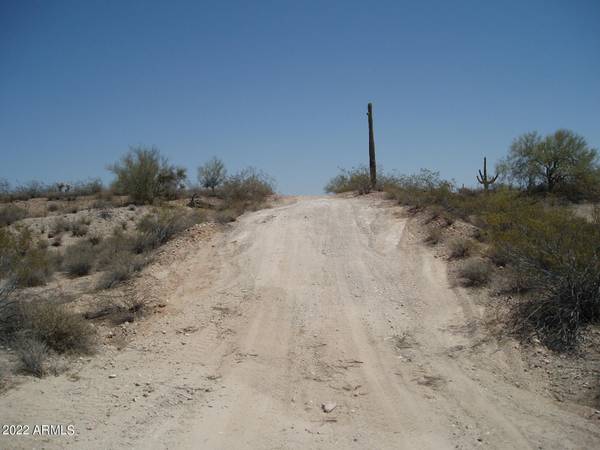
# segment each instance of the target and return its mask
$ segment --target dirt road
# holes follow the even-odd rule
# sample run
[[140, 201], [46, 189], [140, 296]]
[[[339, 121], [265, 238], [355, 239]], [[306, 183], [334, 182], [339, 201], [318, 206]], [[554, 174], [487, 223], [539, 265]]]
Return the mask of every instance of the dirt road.
[[[448, 286], [445, 263], [412, 237], [406, 219], [396, 217], [394, 208], [377, 198], [326, 198], [298, 198], [283, 205], [243, 216], [230, 231], [183, 251], [175, 263], [154, 268], [154, 279], [168, 291], [166, 312], [134, 326], [135, 338], [123, 349], [106, 351], [67, 374], [22, 385], [0, 399], [3, 423], [74, 424], [78, 434], [73, 437], [0, 439], [0, 446], [31, 446], [85, 448], [139, 448], [276, 449], [292, 448], [421, 449], [468, 448], [569, 449], [600, 447], [599, 421], [587, 418], [577, 405], [559, 403], [544, 392], [543, 382], [529, 374], [512, 342], [499, 344], [479, 327], [482, 308], [461, 290]], [[335, 408], [327, 413], [322, 410], [322, 403]]]

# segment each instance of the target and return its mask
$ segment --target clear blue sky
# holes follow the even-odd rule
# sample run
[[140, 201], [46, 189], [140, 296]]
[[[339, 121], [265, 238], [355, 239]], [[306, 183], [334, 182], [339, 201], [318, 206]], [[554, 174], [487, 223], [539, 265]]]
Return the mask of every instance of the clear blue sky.
[[443, 176], [471, 185], [484, 154], [493, 161], [504, 155], [513, 137], [532, 129], [545, 133], [564, 126], [584, 135], [592, 146], [600, 148], [600, 2], [596, 0], [546, 1], [256, 1], [52, 1], [0, 0], [0, 176], [12, 182], [32, 180], [75, 180], [98, 176], [107, 181], [112, 178], [105, 168], [133, 144], [155, 145], [174, 163], [187, 166], [193, 179], [198, 165], [213, 155], [221, 156], [232, 171], [251, 164], [275, 176], [281, 193], [316, 194], [338, 169], [368, 162], [366, 102], [373, 101], [378, 162], [387, 169], [411, 172], [423, 167], [440, 170]]

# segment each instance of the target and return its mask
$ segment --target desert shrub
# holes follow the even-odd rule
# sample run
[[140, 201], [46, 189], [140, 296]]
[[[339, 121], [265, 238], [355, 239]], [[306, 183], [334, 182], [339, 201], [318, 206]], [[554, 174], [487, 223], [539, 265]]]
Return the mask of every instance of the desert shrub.
[[442, 241], [442, 233], [440, 229], [436, 227], [432, 227], [427, 230], [426, 235], [424, 241], [425, 242], [431, 245], [435, 245]]
[[203, 188], [211, 189], [212, 193], [214, 194], [216, 188], [226, 181], [227, 177], [227, 172], [224, 162], [218, 158], [214, 157], [198, 169], [198, 180]]
[[432, 205], [439, 205], [445, 208], [449, 207], [449, 200], [453, 193], [454, 186], [452, 182], [440, 178], [439, 172], [434, 172], [426, 169], [422, 169], [418, 174], [406, 175], [388, 176], [384, 185], [386, 192], [401, 204], [414, 206], [420, 208]]
[[29, 229], [25, 228], [14, 232], [4, 229], [0, 229], [0, 278], [9, 279], [13, 281], [20, 287], [26, 287], [37, 286], [45, 284], [55, 269], [55, 262], [46, 248], [40, 247]]
[[432, 205], [427, 209], [427, 213], [424, 222], [426, 224], [433, 222], [437, 222], [441, 226], [446, 227], [452, 224], [454, 220], [444, 207], [437, 205]]
[[137, 227], [138, 233], [135, 238], [134, 250], [138, 253], [142, 253], [156, 248], [165, 243], [178, 233], [203, 220], [202, 214], [195, 212], [190, 212], [180, 209], [159, 208], [155, 214], [147, 214], [139, 221]]
[[[525, 296], [535, 287], [531, 285], [528, 275], [509, 266], [502, 269], [501, 276], [496, 279], [496, 288], [498, 292], [511, 295], [515, 294]], [[516, 319], [515, 315], [514, 319]]]
[[49, 243], [47, 239], [40, 238], [37, 242], [37, 247], [42, 250], [47, 250], [49, 246]]
[[472, 258], [465, 261], [459, 270], [459, 275], [461, 282], [464, 286], [469, 286], [473, 287], [478, 286], [482, 286], [488, 283], [491, 277], [492, 271], [490, 264], [486, 261], [478, 258]]
[[52, 225], [48, 234], [48, 237], [52, 237], [61, 234], [70, 230], [71, 228], [71, 223], [62, 216], [55, 219]]
[[15, 278], [19, 286], [26, 287], [40, 286], [46, 284], [55, 269], [52, 259], [46, 250], [37, 248], [33, 248], [28, 251], [17, 265], [15, 272]]
[[96, 256], [96, 250], [89, 241], [81, 241], [68, 247], [65, 252], [63, 262], [63, 268], [70, 276], [83, 276], [89, 274], [93, 267]]
[[509, 258], [507, 254], [496, 246], [492, 245], [485, 250], [484, 254], [495, 266], [500, 267], [506, 267], [509, 262]]
[[97, 285], [97, 289], [107, 289], [115, 287], [120, 283], [129, 279], [143, 268], [147, 263], [147, 259], [140, 255], [136, 255], [125, 251], [122, 251], [116, 254], [110, 265], [102, 275]]
[[69, 352], [82, 353], [88, 353], [93, 350], [95, 334], [93, 327], [80, 315], [69, 311], [67, 306], [58, 304], [52, 299], [44, 298], [21, 305], [21, 324], [20, 328], [30, 336], [39, 340], [55, 351], [61, 353]]
[[19, 315], [17, 304], [12, 295], [16, 287], [14, 280], [6, 280], [0, 284], [0, 342], [6, 341], [9, 336], [14, 333], [16, 320], [15, 320]]
[[28, 216], [27, 210], [23, 208], [12, 204], [0, 207], [0, 227], [9, 225], [22, 219]]
[[186, 178], [186, 172], [184, 168], [176, 167], [169, 164], [156, 148], [132, 147], [128, 153], [117, 163], [108, 168], [117, 176], [112, 188], [118, 192], [129, 196], [132, 202], [140, 204], [151, 203], [158, 198], [174, 198], [178, 192], [184, 188], [184, 182]]
[[80, 181], [73, 184], [71, 189], [70, 194], [74, 196], [89, 196], [98, 194], [103, 191], [103, 186], [102, 181], [98, 178], [85, 181]]
[[121, 254], [133, 252], [134, 243], [135, 243], [134, 237], [124, 234], [120, 227], [114, 229], [112, 234], [101, 241], [97, 246], [97, 264], [99, 269], [104, 270], [110, 268], [113, 263], [121, 258]]
[[88, 233], [89, 229], [87, 224], [86, 223], [86, 219], [82, 218], [78, 219], [78, 220], [74, 221], [69, 225], [72, 235], [76, 237], [80, 237], [84, 236]]
[[348, 170], [344, 169], [340, 169], [340, 173], [330, 180], [325, 187], [325, 191], [329, 193], [339, 193], [355, 191], [359, 194], [366, 194], [370, 192], [372, 188], [371, 183], [369, 169], [363, 165], [359, 167]]
[[62, 240], [63, 236], [61, 232], [60, 234], [55, 235], [52, 239], [51, 244], [54, 247], [60, 247], [62, 244]]
[[59, 210], [59, 205], [56, 203], [48, 203], [47, 208], [49, 212], [54, 212]]
[[269, 176], [253, 168], [247, 168], [234, 175], [227, 178], [218, 189], [217, 193], [225, 202], [224, 210], [232, 205], [238, 205], [244, 209], [251, 205], [263, 203], [266, 198], [274, 193], [274, 183]]
[[44, 196], [47, 192], [49, 187], [44, 184], [38, 181], [33, 180], [17, 186], [16, 186], [11, 194], [11, 199], [23, 200], [27, 200], [33, 198], [38, 198]]
[[526, 133], [515, 139], [510, 147], [508, 155], [499, 165], [499, 169], [504, 178], [519, 185], [531, 192], [541, 192], [558, 193], [574, 200], [589, 199], [597, 199], [600, 192], [600, 168], [597, 151], [589, 146], [584, 138], [570, 130], [562, 129], [543, 137], [536, 132]]
[[112, 207], [112, 203], [108, 200], [101, 198], [100, 199], [96, 199], [91, 205], [92, 210], [93, 209], [108, 209]]
[[26, 373], [38, 377], [42, 377], [47, 373], [46, 365], [46, 361], [48, 358], [49, 348], [44, 342], [36, 337], [22, 337], [16, 340], [13, 346], [20, 363], [20, 369]]
[[104, 220], [108, 220], [112, 218], [112, 213], [111, 211], [107, 209], [104, 209], [98, 212], [98, 217]]
[[532, 291], [516, 312], [515, 320], [538, 333], [549, 346], [558, 349], [567, 349], [576, 344], [583, 327], [600, 320], [600, 257], [600, 225], [575, 216], [565, 208], [549, 208], [538, 205], [524, 210], [514, 210], [488, 218], [490, 236], [496, 251], [506, 259], [510, 267], [524, 276], [524, 282]]
[[0, 201], [7, 201], [9, 198], [11, 191], [11, 186], [9, 182], [4, 178], [0, 178]]
[[232, 209], [226, 209], [224, 210], [220, 210], [215, 213], [215, 217], [214, 218], [217, 223], [224, 224], [232, 222], [234, 222], [239, 215], [240, 214], [236, 211]]
[[88, 241], [92, 246], [96, 246], [102, 242], [102, 236], [99, 234], [92, 234], [88, 236]]
[[473, 242], [467, 239], [461, 238], [455, 238], [450, 241], [448, 245], [449, 249], [449, 256], [456, 259], [461, 258], [469, 257], [473, 250]]

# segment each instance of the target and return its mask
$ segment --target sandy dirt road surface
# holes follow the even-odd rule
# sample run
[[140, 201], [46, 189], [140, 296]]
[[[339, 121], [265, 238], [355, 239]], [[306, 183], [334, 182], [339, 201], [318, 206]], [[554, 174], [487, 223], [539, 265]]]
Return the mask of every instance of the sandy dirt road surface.
[[[0, 397], [2, 423], [73, 424], [77, 431], [75, 437], [0, 437], [0, 447], [207, 449], [348, 449], [444, 449], [448, 448], [555, 449], [600, 448], [598, 421], [589, 418], [578, 405], [558, 402], [544, 392], [543, 382], [528, 373], [514, 345], [490, 338], [479, 324], [484, 310], [462, 290], [448, 285], [445, 262], [434, 257], [413, 235], [396, 207], [376, 198], [299, 197], [276, 207], [244, 215], [230, 230], [184, 250], [174, 263], [155, 268], [155, 277], [165, 289], [166, 312], [137, 324], [135, 337], [123, 350], [106, 350], [72, 373], [24, 384]], [[322, 403], [335, 409], [324, 413]]]

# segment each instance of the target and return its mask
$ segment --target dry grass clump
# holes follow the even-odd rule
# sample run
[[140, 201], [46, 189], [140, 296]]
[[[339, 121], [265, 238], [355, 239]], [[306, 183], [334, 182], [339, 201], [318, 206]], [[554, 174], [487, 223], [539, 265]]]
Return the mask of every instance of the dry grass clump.
[[110, 289], [129, 279], [143, 268], [147, 264], [148, 259], [142, 255], [138, 255], [123, 251], [116, 254], [112, 264], [103, 273], [97, 285], [97, 289]]
[[95, 338], [95, 330], [81, 315], [71, 312], [68, 306], [56, 303], [56, 298], [45, 298], [20, 305], [20, 331], [42, 342], [49, 348], [59, 353], [90, 353], [94, 350]]
[[100, 234], [91, 234], [93, 235], [89, 235], [87, 240], [92, 246], [96, 246], [101, 243], [103, 238], [102, 237]]
[[70, 223], [69, 227], [73, 236], [80, 237], [84, 236], [88, 233], [89, 229], [88, 227], [90, 223], [89, 219], [81, 218], [77, 220]]
[[461, 259], [467, 257], [471, 255], [474, 249], [474, 245], [472, 241], [468, 239], [460, 238], [454, 238], [448, 243], [449, 253], [450, 258], [457, 259]]
[[96, 257], [96, 250], [92, 244], [88, 241], [80, 241], [68, 247], [65, 252], [63, 260], [63, 268], [69, 275], [77, 277], [87, 275], [92, 271]]
[[39, 286], [45, 284], [56, 268], [56, 261], [49, 252], [47, 248], [42, 245], [38, 245], [38, 241], [34, 239], [30, 230], [26, 228], [13, 232], [3, 227], [0, 231], [0, 278], [8, 279], [12, 281], [19, 287], [26, 287]]
[[156, 248], [165, 243], [177, 234], [185, 230], [195, 224], [204, 220], [204, 216], [196, 211], [192, 212], [177, 208], [160, 208], [153, 214], [147, 214], [139, 221], [137, 227], [138, 233], [134, 240], [134, 249], [136, 253], [143, 253]]
[[118, 259], [118, 255], [122, 253], [129, 253], [133, 252], [133, 236], [124, 233], [120, 228], [115, 227], [112, 234], [101, 241], [97, 246], [97, 264], [99, 269], [102, 270], [108, 269], [114, 261]]
[[0, 291], [0, 340], [7, 342], [13, 347], [20, 363], [20, 368], [25, 372], [40, 377], [46, 375], [48, 368], [47, 362], [52, 353], [84, 354], [94, 352], [96, 336], [95, 329], [82, 316], [71, 311], [67, 306], [57, 303], [58, 298], [52, 294], [28, 300], [16, 300], [11, 297], [12, 290], [3, 287]]
[[6, 226], [23, 219], [28, 217], [28, 213], [26, 209], [13, 204], [8, 204], [8, 205], [0, 207], [0, 227]]
[[424, 241], [430, 245], [436, 245], [442, 241], [442, 233], [440, 229], [436, 227], [431, 227], [427, 230], [426, 235]]
[[55, 212], [59, 210], [60, 209], [58, 204], [50, 202], [50, 203], [47, 204], [47, 210], [50, 212]]
[[214, 219], [217, 223], [224, 224], [232, 222], [234, 222], [239, 215], [237, 211], [233, 209], [223, 209], [225, 210], [220, 210], [215, 213]]
[[459, 269], [459, 276], [463, 286], [476, 287], [486, 285], [490, 280], [492, 273], [492, 268], [488, 262], [479, 258], [472, 258], [465, 261]]
[[44, 285], [56, 269], [55, 262], [46, 249], [35, 248], [27, 251], [19, 263], [16, 264], [15, 272], [15, 280], [20, 287], [31, 287]]
[[42, 341], [35, 337], [22, 337], [17, 339], [16, 340], [14, 346], [15, 353], [19, 359], [20, 368], [23, 372], [40, 378], [47, 374], [47, 370], [46, 363], [49, 356], [49, 347]]
[[64, 233], [70, 231], [71, 225], [68, 220], [61, 216], [55, 219], [48, 233], [48, 237], [50, 238]]
[[51, 241], [51, 245], [54, 247], [60, 247], [62, 244], [63, 233], [54, 236]]

